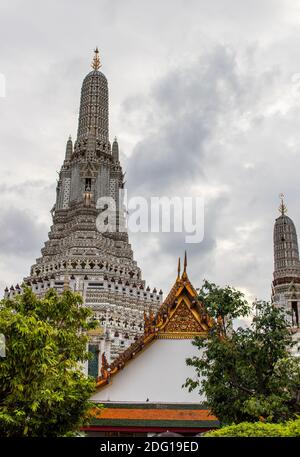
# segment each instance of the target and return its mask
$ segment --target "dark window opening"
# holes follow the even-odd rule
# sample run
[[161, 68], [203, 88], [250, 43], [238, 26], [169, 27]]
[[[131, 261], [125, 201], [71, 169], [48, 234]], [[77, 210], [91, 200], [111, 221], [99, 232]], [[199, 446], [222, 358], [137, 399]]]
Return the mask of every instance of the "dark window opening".
[[299, 327], [299, 318], [297, 302], [295, 301], [293, 301], [291, 307], [292, 305], [292, 325], [295, 326]]
[[91, 191], [91, 178], [86, 178], [85, 181], [85, 191]]

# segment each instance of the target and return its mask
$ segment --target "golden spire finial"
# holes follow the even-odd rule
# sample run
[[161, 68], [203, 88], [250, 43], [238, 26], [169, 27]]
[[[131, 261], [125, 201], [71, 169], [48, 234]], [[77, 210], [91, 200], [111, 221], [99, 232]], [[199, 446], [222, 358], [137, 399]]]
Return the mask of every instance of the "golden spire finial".
[[101, 66], [100, 58], [99, 57], [99, 51], [97, 46], [94, 51], [94, 55], [93, 60], [91, 65], [94, 70], [99, 70]]
[[279, 196], [281, 200], [281, 203], [279, 208], [279, 212], [280, 212], [282, 216], [286, 214], [287, 212], [287, 208], [284, 202], [284, 195], [282, 192]]
[[182, 276], [183, 279], [187, 278], [186, 267], [187, 269], [187, 254], [185, 250], [184, 263], [184, 268]]
[[180, 262], [180, 256], [178, 259], [178, 273], [177, 280], [181, 279], [180, 278], [181, 265]]

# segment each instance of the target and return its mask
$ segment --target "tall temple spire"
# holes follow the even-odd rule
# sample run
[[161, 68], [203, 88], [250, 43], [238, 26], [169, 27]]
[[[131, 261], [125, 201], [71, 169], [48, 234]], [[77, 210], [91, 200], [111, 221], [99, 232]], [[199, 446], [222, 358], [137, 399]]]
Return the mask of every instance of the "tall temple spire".
[[[90, 345], [101, 352], [107, 351], [111, 361], [124, 348], [114, 335], [120, 331], [119, 322], [124, 332], [120, 333], [120, 339], [133, 342], [143, 330], [141, 312], [157, 309], [162, 299], [162, 293], [158, 294], [155, 288], [152, 293], [145, 286], [141, 271], [133, 257], [133, 253], [121, 212], [122, 202], [120, 192], [124, 185], [124, 176], [118, 156], [118, 144], [115, 139], [112, 155], [109, 139], [108, 118], [108, 84], [105, 76], [100, 70], [99, 52], [96, 48], [92, 70], [85, 77], [82, 84], [77, 137], [73, 144], [71, 136], [67, 141], [63, 163], [58, 174], [55, 203], [51, 211], [52, 223], [48, 237], [41, 251], [41, 255], [31, 267], [30, 274], [24, 281], [41, 297], [51, 286], [61, 294], [64, 290], [75, 290], [82, 294], [85, 306], [89, 307], [96, 313], [107, 333], [106, 341], [91, 340]], [[102, 230], [98, 223], [98, 217], [105, 208], [97, 203], [111, 197], [116, 203], [116, 213], [109, 216], [115, 216], [115, 223], [111, 230]], [[98, 376], [98, 361], [93, 361], [89, 367], [89, 373]], [[6, 291], [6, 295], [18, 293], [12, 290]], [[134, 322], [136, 327], [129, 326], [128, 322]], [[107, 292], [111, 298], [108, 304]], [[139, 293], [132, 293], [135, 288]]]
[[274, 245], [274, 264], [275, 272], [283, 272], [287, 267], [299, 271], [300, 266], [299, 259], [299, 254], [297, 234], [293, 220], [286, 215], [287, 211], [287, 208], [284, 202], [284, 195], [280, 194], [281, 203], [279, 209], [281, 215], [276, 220], [274, 227], [274, 233], [273, 237]]
[[274, 269], [272, 287], [272, 302], [276, 305], [283, 307], [287, 310], [294, 326], [299, 326], [300, 320], [300, 267], [298, 243], [296, 228], [292, 219], [287, 214], [287, 208], [284, 202], [284, 195], [280, 194], [281, 203], [279, 209], [280, 215], [275, 221], [273, 238], [274, 244]]
[[99, 51], [97, 46], [94, 51], [94, 55], [91, 66], [94, 70], [98, 70], [102, 67], [99, 56]]
[[105, 75], [99, 70], [101, 66], [98, 47], [97, 49], [96, 47], [92, 65], [93, 70], [86, 75], [82, 84], [79, 117], [77, 139], [82, 140], [86, 139], [90, 134], [108, 146], [109, 144], [109, 124], [108, 93], [108, 84]]

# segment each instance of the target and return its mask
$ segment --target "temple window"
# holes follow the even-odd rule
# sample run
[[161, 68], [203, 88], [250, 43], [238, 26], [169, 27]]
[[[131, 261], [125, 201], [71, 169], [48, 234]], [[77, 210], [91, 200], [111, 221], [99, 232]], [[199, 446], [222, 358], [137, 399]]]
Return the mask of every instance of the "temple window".
[[291, 305], [292, 311], [292, 325], [295, 326], [299, 327], [299, 317], [298, 310], [297, 301], [293, 301]]
[[91, 178], [85, 178], [85, 191], [91, 191]]

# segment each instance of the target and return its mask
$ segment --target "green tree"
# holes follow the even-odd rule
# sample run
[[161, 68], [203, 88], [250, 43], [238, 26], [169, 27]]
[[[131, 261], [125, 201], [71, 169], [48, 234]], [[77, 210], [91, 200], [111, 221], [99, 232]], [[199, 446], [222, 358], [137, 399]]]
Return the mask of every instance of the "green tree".
[[225, 337], [232, 326], [232, 320], [239, 317], [247, 316], [250, 312], [250, 306], [246, 300], [244, 294], [238, 290], [228, 286], [221, 288], [215, 284], [205, 280], [199, 294], [199, 298], [204, 304], [210, 316], [217, 320], [221, 331]]
[[300, 419], [298, 419], [289, 421], [284, 423], [275, 424], [271, 423], [257, 422], [253, 423], [245, 422], [240, 423], [240, 424], [223, 427], [217, 430], [206, 433], [202, 436], [207, 437], [300, 437]]
[[[223, 324], [217, 323], [205, 339], [197, 338], [193, 342], [201, 351], [200, 356], [187, 359], [187, 365], [195, 367], [196, 373], [196, 379], [188, 378], [185, 385], [190, 391], [197, 388], [201, 394], [205, 394], [209, 407], [222, 423], [238, 423], [244, 421], [251, 421], [263, 420], [277, 422], [283, 422], [300, 413], [300, 360], [290, 354], [293, 343], [291, 333], [283, 311], [266, 302], [260, 302], [256, 304], [255, 316], [249, 328], [239, 328], [228, 333], [222, 332]], [[243, 314], [248, 306], [239, 304], [242, 295], [226, 294], [231, 297], [233, 301], [228, 300], [223, 314], [226, 323], [226, 316], [231, 315], [239, 317], [238, 308]], [[223, 297], [224, 291], [213, 284], [211, 296], [204, 299], [210, 309], [215, 310], [215, 316], [220, 315], [222, 305], [220, 300], [216, 304], [215, 297]], [[238, 297], [237, 304], [234, 297]]]
[[86, 331], [96, 326], [91, 319], [91, 311], [81, 305], [82, 300], [80, 295], [69, 291], [59, 295], [53, 290], [49, 290], [43, 299], [38, 299], [28, 287], [22, 294], [13, 299], [5, 299], [0, 302], [0, 332], [5, 336], [6, 348], [6, 357], [0, 359], [0, 436], [58, 436], [75, 431], [88, 419], [88, 411], [91, 406], [89, 399], [95, 388], [95, 381], [85, 376], [82, 370], [82, 364], [88, 359]]

